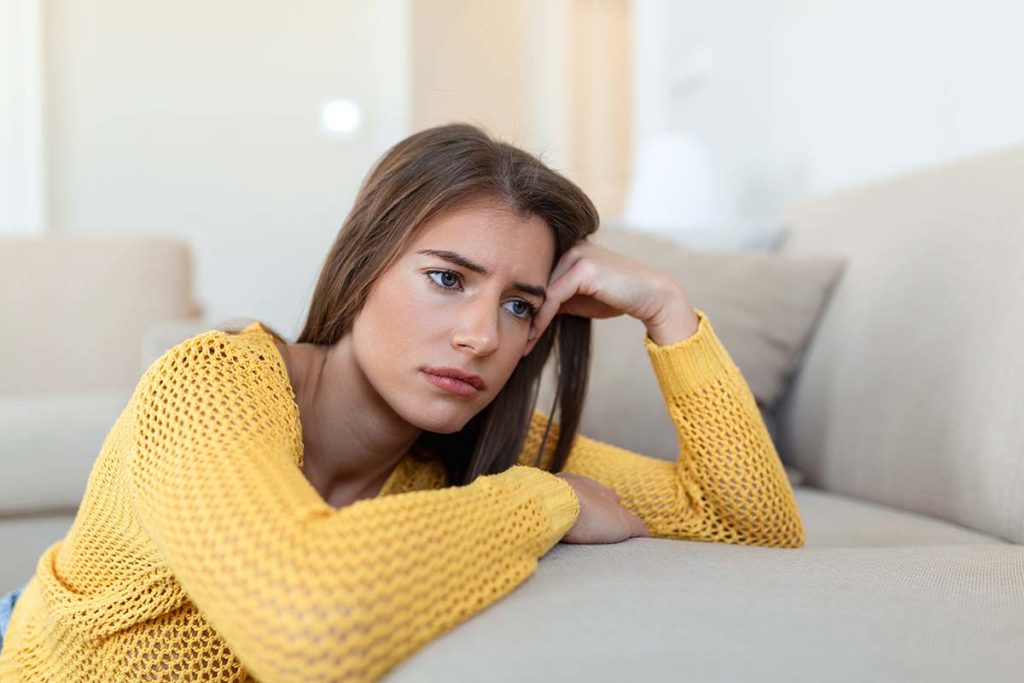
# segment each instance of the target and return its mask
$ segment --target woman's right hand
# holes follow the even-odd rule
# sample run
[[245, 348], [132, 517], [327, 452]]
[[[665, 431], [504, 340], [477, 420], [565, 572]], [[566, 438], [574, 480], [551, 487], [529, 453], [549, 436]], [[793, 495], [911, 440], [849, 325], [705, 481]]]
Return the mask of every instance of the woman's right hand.
[[632, 537], [649, 537], [649, 532], [642, 519], [622, 506], [617, 493], [588, 477], [571, 473], [559, 472], [554, 475], [562, 478], [572, 486], [580, 503], [580, 512], [575, 525], [562, 537], [561, 542], [581, 544], [603, 544], [620, 542]]

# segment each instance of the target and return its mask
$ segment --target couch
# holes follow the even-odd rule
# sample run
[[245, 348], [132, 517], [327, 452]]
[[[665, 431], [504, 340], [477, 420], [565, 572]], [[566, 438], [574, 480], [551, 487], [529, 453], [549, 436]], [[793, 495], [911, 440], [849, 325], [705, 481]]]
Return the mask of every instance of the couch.
[[[421, 648], [384, 677], [389, 681], [671, 680], [732, 681], [1020, 681], [1024, 675], [1024, 374], [1020, 340], [1024, 332], [1024, 147], [995, 152], [799, 202], [786, 209], [780, 257], [841, 257], [846, 265], [770, 418], [780, 456], [795, 475], [793, 488], [804, 522], [807, 544], [797, 550], [640, 538], [607, 545], [557, 545], [541, 559], [536, 573], [505, 598]], [[0, 459], [23, 472], [1, 484], [0, 546], [10, 553], [0, 576], [4, 591], [26, 578], [38, 551], [61, 536], [84, 486], [86, 471], [121, 398], [82, 395], [96, 388], [53, 382], [38, 396], [3, 396]], [[135, 372], [175, 341], [211, 326], [191, 304], [188, 284], [179, 278], [180, 295], [166, 291], [110, 291], [117, 299], [160, 297], [165, 307], [130, 334], [142, 356]], [[45, 368], [56, 352], [25, 345], [1, 363]], [[24, 287], [25, 313], [16, 322], [36, 331], [37, 290]], [[78, 345], [114, 343], [94, 327], [75, 321]], [[32, 272], [51, 260], [44, 251], [22, 266]], [[629, 424], [614, 425], [625, 445], [633, 442]], [[645, 356], [635, 357], [636, 373], [650, 372]], [[109, 304], [92, 300], [90, 320]], [[70, 329], [58, 315], [45, 324]], [[60, 433], [51, 427], [62, 415]]]

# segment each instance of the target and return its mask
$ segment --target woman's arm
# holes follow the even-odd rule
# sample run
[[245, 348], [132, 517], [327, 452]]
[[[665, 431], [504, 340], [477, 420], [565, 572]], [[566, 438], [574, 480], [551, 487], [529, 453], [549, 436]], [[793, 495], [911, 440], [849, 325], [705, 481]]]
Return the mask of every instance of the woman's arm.
[[[564, 471], [587, 476], [618, 492], [622, 505], [642, 518], [651, 534], [674, 538], [799, 548], [803, 543], [803, 529], [790, 485], [747, 383], [718, 339], [704, 313], [692, 307], [685, 290], [664, 273], [593, 242], [584, 239], [565, 252], [551, 273], [546, 299], [533, 322], [531, 344], [536, 344], [556, 314], [568, 314], [594, 318], [628, 315], [642, 321], [649, 333], [643, 339], [679, 439], [680, 453], [674, 464], [577, 435]], [[539, 447], [547, 417], [536, 412], [520, 462], [528, 462]], [[552, 454], [557, 436], [549, 434]]]
[[132, 496], [141, 528], [153, 541], [185, 592], [256, 679], [279, 681], [374, 680], [431, 639], [505, 596], [535, 572], [538, 561], [574, 523], [580, 507], [570, 485], [552, 474], [520, 465], [500, 474], [480, 477], [470, 485], [431, 491], [416, 491], [357, 502], [339, 510], [325, 504], [294, 461], [302, 428], [287, 402], [287, 388], [270, 380], [260, 350], [242, 338], [214, 331], [192, 338], [166, 353], [146, 372], [133, 397], [135, 429], [129, 467]]
[[[643, 519], [652, 537], [795, 548], [804, 545], [803, 525], [789, 481], [748, 385], [722, 345], [703, 311], [695, 310], [699, 321], [696, 333], [680, 342], [660, 347], [648, 335], [644, 341], [668, 411], [676, 427], [680, 449], [676, 463], [650, 457], [578, 434], [563, 471], [590, 477], [619, 494], [622, 505]], [[519, 462], [532, 464], [544, 433], [548, 416], [536, 411]], [[559, 431], [555, 421], [547, 438], [540, 467], [549, 469]]]

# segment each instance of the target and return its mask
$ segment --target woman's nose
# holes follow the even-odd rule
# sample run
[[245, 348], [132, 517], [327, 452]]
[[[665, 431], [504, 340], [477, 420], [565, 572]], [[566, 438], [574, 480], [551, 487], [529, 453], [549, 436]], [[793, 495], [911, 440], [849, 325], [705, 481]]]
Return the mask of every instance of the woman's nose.
[[462, 310], [458, 327], [453, 337], [453, 345], [459, 348], [468, 348], [478, 355], [486, 355], [497, 349], [499, 338], [499, 304], [486, 298], [482, 298], [476, 301], [469, 302]]

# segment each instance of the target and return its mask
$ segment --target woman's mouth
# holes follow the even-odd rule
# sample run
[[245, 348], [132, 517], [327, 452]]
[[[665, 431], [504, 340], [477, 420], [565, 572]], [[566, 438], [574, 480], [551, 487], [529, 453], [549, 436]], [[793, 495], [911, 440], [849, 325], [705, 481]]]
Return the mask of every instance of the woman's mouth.
[[476, 394], [479, 390], [468, 382], [456, 378], [438, 375], [423, 371], [425, 378], [434, 385], [460, 396], [468, 397]]

